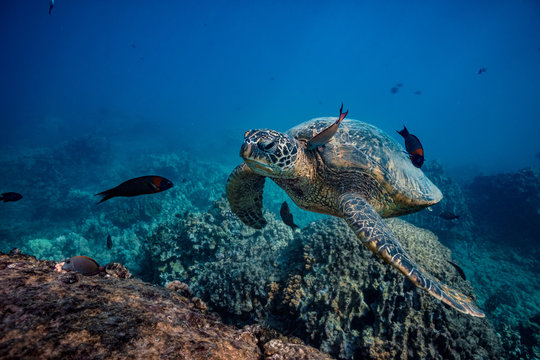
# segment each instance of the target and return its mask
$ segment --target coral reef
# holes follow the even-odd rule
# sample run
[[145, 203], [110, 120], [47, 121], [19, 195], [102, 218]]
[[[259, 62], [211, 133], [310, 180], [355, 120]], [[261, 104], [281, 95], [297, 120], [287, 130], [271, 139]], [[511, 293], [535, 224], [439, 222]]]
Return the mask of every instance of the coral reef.
[[[488, 320], [474, 318], [458, 313], [415, 287], [393, 268], [385, 264], [365, 248], [342, 220], [330, 218], [312, 224], [295, 234], [271, 214], [265, 214], [269, 224], [262, 230], [248, 229], [230, 214], [226, 201], [221, 199], [205, 214], [186, 214], [175, 223], [161, 225], [148, 241], [151, 256], [157, 267], [170, 274], [158, 274], [162, 283], [176, 277], [188, 282], [193, 292], [229, 322], [241, 325], [256, 321], [266, 323], [281, 331], [294, 334], [324, 351], [342, 358], [437, 358], [441, 356], [446, 359], [473, 358], [494, 358], [502, 355], [501, 344]], [[450, 251], [442, 246], [431, 232], [417, 228], [401, 220], [391, 219], [388, 224], [416, 260], [433, 274], [464, 293], [474, 297], [470, 284], [462, 279], [446, 260], [450, 258]]]
[[[0, 216], [3, 220], [0, 224], [0, 250], [7, 251], [15, 246], [39, 258], [52, 258], [59, 260], [70, 256], [83, 254], [93, 257], [100, 263], [118, 261], [126, 264], [134, 274], [148, 278], [151, 271], [146, 265], [143, 242], [148, 234], [159, 223], [174, 219], [175, 215], [190, 210], [206, 209], [223, 194], [223, 184], [227, 178], [229, 169], [221, 165], [208, 163], [184, 152], [168, 153], [151, 152], [121, 143], [113, 144], [104, 138], [94, 137], [84, 137], [59, 144], [53, 148], [38, 149], [2, 159], [0, 163], [4, 188], [20, 190], [24, 197], [20, 202], [0, 207]], [[153, 173], [171, 178], [175, 186], [167, 192], [153, 196], [113, 199], [96, 206], [95, 193], [117, 185], [128, 178]], [[108, 233], [113, 237], [113, 247], [109, 250], [104, 246]]]
[[162, 285], [176, 278], [188, 282], [193, 292], [208, 302], [226, 318], [233, 317], [237, 319], [252, 320], [263, 315], [263, 302], [266, 298], [267, 288], [271, 282], [279, 279], [277, 259], [282, 249], [287, 247], [294, 234], [288, 227], [269, 213], [265, 214], [270, 225], [261, 230], [254, 230], [243, 225], [229, 209], [227, 199], [223, 198], [216, 202], [207, 213], [195, 213], [187, 212], [172, 222], [160, 225], [148, 239], [146, 245], [152, 267], [156, 269], [154, 281]]
[[[402, 329], [419, 324], [407, 309], [423, 312], [417, 306], [424, 295], [404, 296], [418, 291], [398, 275], [390, 277], [395, 271], [387, 266], [379, 266], [378, 260], [363, 248], [339, 220], [299, 209], [273, 181], [266, 181], [264, 197], [265, 215], [270, 225], [258, 232], [239, 223], [222, 198], [226, 178], [234, 166], [202, 161], [202, 157], [180, 150], [176, 152], [134, 143], [113, 142], [108, 138], [86, 136], [47, 148], [0, 154], [0, 170], [5, 191], [19, 191], [25, 196], [20, 202], [0, 205], [0, 250], [6, 251], [16, 246], [37, 257], [59, 260], [75, 255], [89, 255], [103, 265], [113, 261], [125, 264], [135, 276], [164, 285], [173, 280], [183, 280], [201, 301], [220, 314], [226, 322], [244, 325], [259, 322], [295, 334], [342, 357], [364, 355], [376, 347], [367, 343], [378, 337], [389, 343], [396, 342], [399, 332], [378, 329], [389, 325], [381, 320], [390, 310], [366, 307], [383, 295], [393, 302]], [[463, 268], [478, 297], [478, 302], [501, 337], [505, 357], [512, 359], [531, 359], [538, 355], [538, 337], [530, 336], [540, 304], [538, 277], [539, 254], [537, 229], [540, 224], [540, 171], [527, 168], [516, 173], [477, 177], [469, 184], [451, 179], [439, 163], [429, 160], [422, 169], [444, 194], [444, 199], [431, 209], [403, 217], [415, 225], [432, 230], [441, 242], [452, 250], [453, 260]], [[94, 194], [131, 177], [152, 173], [166, 176], [174, 182], [174, 188], [159, 195], [114, 199], [96, 207]], [[432, 272], [465, 291], [468, 286], [446, 262], [450, 255], [441, 247], [436, 248], [446, 257]], [[279, 207], [284, 200], [288, 201], [296, 222], [305, 229], [294, 234], [279, 218]], [[408, 349], [423, 348], [433, 340], [423, 333], [425, 340], [417, 340], [404, 330], [400, 330], [409, 341]], [[438, 216], [444, 210], [461, 215], [459, 220], [447, 221]], [[415, 229], [404, 235], [404, 242], [418, 232], [429, 238], [423, 230]], [[107, 250], [105, 243], [108, 233], [112, 236], [113, 247]], [[374, 329], [365, 331], [363, 323], [373, 323]], [[384, 272], [383, 282], [377, 270]], [[344, 303], [349, 310], [340, 310]], [[399, 326], [392, 322], [391, 330]], [[449, 342], [450, 349], [458, 345]]]
[[[434, 359], [441, 355], [444, 359], [477, 358], [494, 358], [501, 355], [500, 343], [492, 327], [486, 319], [471, 318], [456, 312], [415, 287], [398, 272], [378, 259], [360, 243], [346, 225], [340, 219], [331, 219], [311, 225], [302, 232], [304, 271], [289, 277], [283, 300], [298, 317], [303, 327], [301, 331], [323, 350], [343, 358], [413, 358]], [[450, 258], [450, 251], [442, 246], [431, 232], [417, 228], [399, 219], [391, 219], [386, 221], [394, 233], [417, 262], [431, 273], [453, 287], [474, 298], [471, 286], [459, 276], [446, 260]], [[295, 295], [289, 297], [291, 290]]]
[[111, 276], [122, 268], [118, 264], [107, 270], [108, 275], [88, 277], [72, 272], [57, 271], [57, 263], [50, 261], [39, 261], [27, 255], [14, 252], [10, 255], [0, 253], [0, 358], [21, 359], [131, 359], [135, 358], [186, 359], [330, 359], [326, 355], [293, 339], [275, 334], [271, 337], [269, 332], [257, 326], [237, 329], [222, 323], [217, 316], [206, 311], [204, 302], [199, 299], [187, 297], [171, 288], [167, 289], [144, 283], [138, 280]]

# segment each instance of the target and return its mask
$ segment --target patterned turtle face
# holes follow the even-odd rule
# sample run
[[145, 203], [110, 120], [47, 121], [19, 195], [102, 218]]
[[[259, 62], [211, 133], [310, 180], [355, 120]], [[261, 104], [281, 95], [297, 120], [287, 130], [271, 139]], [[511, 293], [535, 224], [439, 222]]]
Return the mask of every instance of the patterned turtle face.
[[270, 177], [289, 178], [294, 177], [294, 168], [297, 158], [299, 145], [296, 140], [282, 133], [272, 130], [262, 129], [264, 130], [251, 130], [246, 132], [244, 136], [244, 143], [241, 148], [240, 155], [251, 169], [257, 174]]

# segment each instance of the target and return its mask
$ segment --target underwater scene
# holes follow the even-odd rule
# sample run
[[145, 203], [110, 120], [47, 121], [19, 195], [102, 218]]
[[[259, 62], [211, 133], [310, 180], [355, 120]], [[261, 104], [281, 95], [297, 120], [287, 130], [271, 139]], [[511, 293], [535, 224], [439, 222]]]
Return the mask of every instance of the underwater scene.
[[532, 0], [458, 1], [125, 1], [5, 1], [0, 12], [0, 282], [0, 359], [540, 359], [540, 2]]

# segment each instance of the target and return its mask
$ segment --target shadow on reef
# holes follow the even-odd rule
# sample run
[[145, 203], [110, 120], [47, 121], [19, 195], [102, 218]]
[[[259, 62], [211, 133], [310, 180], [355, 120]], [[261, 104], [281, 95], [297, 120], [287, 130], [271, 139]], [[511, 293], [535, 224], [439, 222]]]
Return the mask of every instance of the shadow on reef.
[[[363, 246], [342, 220], [333, 218], [313, 223], [294, 236], [288, 227], [268, 212], [265, 216], [269, 223], [263, 230], [254, 230], [243, 225], [232, 214], [225, 199], [221, 199], [206, 213], [187, 213], [176, 221], [159, 226], [147, 242], [153, 263], [160, 271], [156, 280], [162, 284], [174, 278], [187, 282], [196, 294], [204, 300], [228, 322], [240, 325], [256, 322], [266, 323], [282, 332], [293, 334], [324, 351], [340, 358], [392, 359], [396, 358], [427, 359], [499, 358], [503, 352], [500, 341], [488, 320], [475, 318], [457, 312], [418, 289], [393, 268], [383, 263]], [[430, 272], [453, 287], [474, 298], [474, 293], [469, 283], [463, 280], [446, 260], [451, 258], [450, 251], [441, 245], [430, 231], [417, 228], [399, 219], [389, 219], [387, 223], [413, 257]]]

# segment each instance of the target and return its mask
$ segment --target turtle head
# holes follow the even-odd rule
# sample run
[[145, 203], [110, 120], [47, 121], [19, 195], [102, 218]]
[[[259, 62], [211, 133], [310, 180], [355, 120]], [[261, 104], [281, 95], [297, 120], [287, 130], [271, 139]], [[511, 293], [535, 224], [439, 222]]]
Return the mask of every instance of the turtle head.
[[294, 170], [298, 155], [299, 147], [299, 143], [294, 139], [282, 133], [273, 130], [263, 129], [261, 130], [249, 130], [244, 135], [244, 142], [240, 151], [240, 155], [251, 169], [257, 174], [270, 177], [286, 178], [290, 178], [294, 177]]

